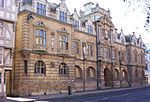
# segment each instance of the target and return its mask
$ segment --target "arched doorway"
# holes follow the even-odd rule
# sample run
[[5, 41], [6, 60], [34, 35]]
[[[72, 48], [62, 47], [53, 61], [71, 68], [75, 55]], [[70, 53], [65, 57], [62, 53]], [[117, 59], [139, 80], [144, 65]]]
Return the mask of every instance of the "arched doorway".
[[142, 81], [145, 81], [146, 78], [144, 70], [142, 70]]
[[104, 71], [104, 77], [105, 85], [106, 87], [111, 86], [111, 73], [109, 69], [107, 68], [105, 68]]

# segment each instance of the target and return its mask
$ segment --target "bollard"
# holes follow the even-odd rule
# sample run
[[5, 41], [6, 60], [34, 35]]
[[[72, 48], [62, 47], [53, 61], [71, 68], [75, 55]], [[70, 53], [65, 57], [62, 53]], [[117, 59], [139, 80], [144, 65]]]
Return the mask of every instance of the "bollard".
[[72, 94], [71, 90], [71, 86], [68, 86], [68, 95], [71, 95]]

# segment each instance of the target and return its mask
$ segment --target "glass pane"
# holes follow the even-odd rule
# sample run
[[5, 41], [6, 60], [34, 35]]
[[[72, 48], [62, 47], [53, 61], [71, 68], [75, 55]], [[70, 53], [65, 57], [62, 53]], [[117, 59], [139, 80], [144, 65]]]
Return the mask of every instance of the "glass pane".
[[64, 42], [66, 42], [66, 36], [64, 36], [63, 39]]
[[40, 36], [43, 36], [43, 30], [40, 30]]
[[46, 39], [44, 37], [43, 44], [45, 47], [46, 45]]
[[46, 31], [42, 31], [44, 32], [44, 38], [46, 38]]
[[37, 14], [39, 14], [39, 3], [37, 3]]
[[44, 68], [41, 68], [41, 73], [44, 73]]
[[36, 73], [40, 73], [40, 68], [38, 66], [38, 72]]
[[63, 42], [60, 41], [60, 46], [62, 49], [63, 45]]
[[0, 27], [0, 36], [3, 36], [3, 29], [4, 28]]
[[66, 42], [68, 42], [68, 37], [66, 35]]
[[46, 5], [44, 5], [44, 10], [46, 10]]
[[39, 8], [39, 3], [37, 3], [37, 8]]
[[42, 40], [44, 39], [40, 38], [40, 45], [42, 45], [43, 41]]
[[54, 36], [52, 36], [51, 40], [51, 44], [53, 47], [54, 43]]
[[40, 9], [42, 9], [43, 5], [41, 3], [40, 5]]
[[66, 48], [68, 51], [68, 42], [66, 42]]
[[36, 36], [39, 36], [39, 30], [36, 30]]
[[36, 44], [39, 44], [39, 37], [36, 37]]

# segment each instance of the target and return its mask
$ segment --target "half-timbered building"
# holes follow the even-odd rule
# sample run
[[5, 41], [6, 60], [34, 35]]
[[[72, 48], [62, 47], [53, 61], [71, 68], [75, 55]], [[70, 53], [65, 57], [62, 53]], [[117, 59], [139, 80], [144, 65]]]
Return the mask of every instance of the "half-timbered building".
[[[14, 0], [0, 0], [0, 90], [1, 96], [5, 96], [6, 91], [6, 75], [10, 75], [11, 74], [7, 74], [5, 73], [10, 73], [12, 69], [13, 54], [14, 50], [15, 38], [15, 34], [16, 18], [16, 1]], [[9, 87], [9, 83], [7, 86], [8, 87]]]

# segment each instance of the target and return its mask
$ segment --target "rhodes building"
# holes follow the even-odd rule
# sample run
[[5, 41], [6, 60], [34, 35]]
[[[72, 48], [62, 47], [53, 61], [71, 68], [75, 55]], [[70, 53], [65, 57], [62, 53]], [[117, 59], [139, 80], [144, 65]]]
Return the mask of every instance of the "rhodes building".
[[[12, 89], [13, 95], [21, 96], [30, 95], [48, 94], [55, 93], [62, 93], [66, 92], [71, 89], [71, 90], [76, 92], [79, 91], [94, 90], [99, 88], [121, 87], [125, 87], [135, 85], [141, 85], [142, 75], [144, 62], [143, 61], [144, 51], [143, 47], [143, 43], [141, 37], [137, 39], [134, 35], [124, 36], [123, 31], [121, 33], [117, 33], [115, 29], [114, 25], [111, 20], [110, 11], [102, 8], [97, 4], [95, 5], [91, 2], [84, 5], [84, 11], [80, 11], [79, 15], [75, 9], [73, 14], [70, 14], [64, 0], [60, 0], [60, 4], [51, 3], [46, 0], [23, 0], [20, 5], [20, 7], [17, 22], [15, 52], [13, 74], [13, 84]], [[134, 56], [134, 51], [137, 51], [136, 56]], [[98, 48], [98, 54], [97, 52], [96, 48]], [[97, 35], [97, 41], [96, 38], [96, 33]]]

